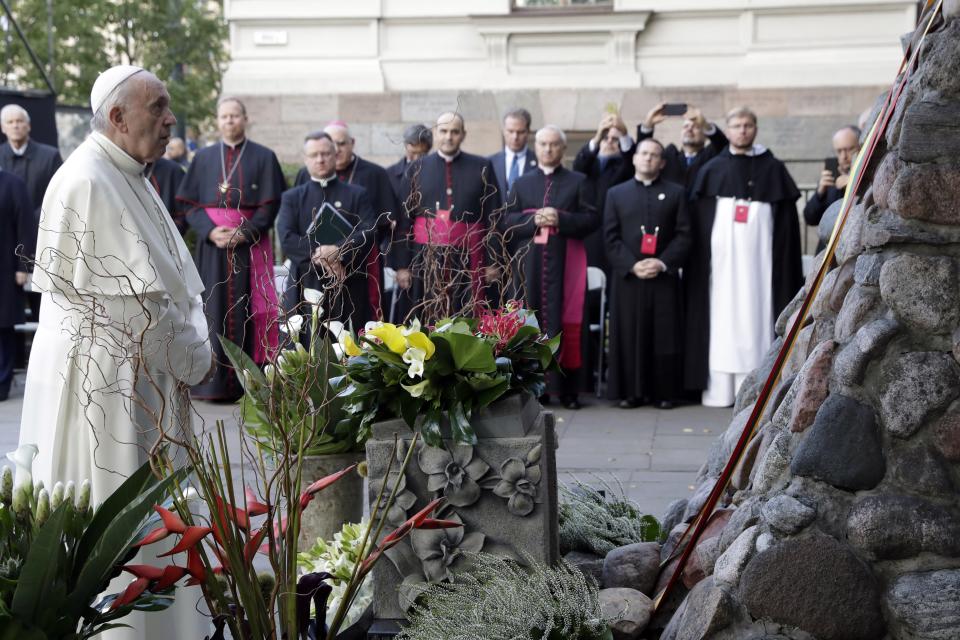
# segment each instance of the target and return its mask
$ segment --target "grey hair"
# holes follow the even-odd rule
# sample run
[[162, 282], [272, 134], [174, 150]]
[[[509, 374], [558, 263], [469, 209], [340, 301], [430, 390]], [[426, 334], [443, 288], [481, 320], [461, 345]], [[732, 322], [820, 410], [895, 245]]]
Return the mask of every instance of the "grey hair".
[[18, 104], [8, 104], [0, 109], [0, 120], [5, 119], [10, 113], [16, 113], [24, 116], [27, 122], [30, 123], [30, 116], [27, 110]]
[[132, 75], [113, 89], [104, 100], [92, 119], [90, 125], [92, 130], [99, 133], [104, 134], [108, 131], [110, 126], [109, 115], [111, 111], [115, 106], [125, 110], [129, 105], [132, 90], [136, 87], [136, 82], [140, 82], [143, 78], [139, 72]]
[[541, 137], [541, 134], [550, 131], [557, 133], [561, 139], [564, 145], [567, 145], [567, 137], [565, 133], [559, 126], [551, 124], [547, 124], [537, 130], [535, 137], [535, 141], [539, 141]]

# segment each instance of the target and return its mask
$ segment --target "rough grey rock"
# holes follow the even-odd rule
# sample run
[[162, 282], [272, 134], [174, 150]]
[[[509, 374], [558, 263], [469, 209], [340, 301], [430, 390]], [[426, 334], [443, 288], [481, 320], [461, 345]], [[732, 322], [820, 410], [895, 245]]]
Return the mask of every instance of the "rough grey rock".
[[837, 283], [841, 268], [834, 268], [825, 275], [812, 304], [811, 303], [810, 314], [814, 319], [818, 319], [822, 317], [831, 310], [829, 306], [829, 302]]
[[649, 597], [636, 590], [628, 588], [606, 588], [599, 591], [599, 601], [602, 619], [609, 623], [615, 640], [635, 640], [640, 638], [650, 621], [653, 611], [653, 603]]
[[591, 577], [596, 580], [598, 586], [603, 587], [603, 570], [604, 558], [595, 554], [576, 551], [571, 551], [563, 557], [564, 561], [578, 569], [585, 575]]
[[856, 503], [851, 510], [847, 525], [847, 537], [851, 544], [872, 554], [879, 559], [898, 559], [909, 558], [925, 552], [951, 557], [960, 555], [960, 520], [946, 509], [916, 497], [889, 495], [867, 496]]
[[791, 383], [783, 394], [783, 397], [773, 414], [771, 420], [772, 428], [777, 431], [784, 431], [788, 428], [793, 411], [793, 406], [803, 381], [799, 373], [790, 377]]
[[869, 407], [849, 397], [838, 394], [832, 394], [818, 412], [813, 424], [800, 444], [790, 465], [791, 471], [794, 475], [816, 478], [839, 488], [853, 491], [873, 488], [882, 480], [886, 467], [874, 411]]
[[780, 494], [767, 501], [760, 510], [764, 520], [774, 529], [786, 535], [791, 535], [797, 533], [811, 523], [816, 516], [816, 509], [806, 505], [795, 498], [785, 494]]
[[905, 163], [898, 175], [889, 195], [890, 208], [897, 212], [903, 218], [919, 220], [944, 225], [957, 225], [960, 221], [954, 202], [960, 197], [960, 166], [953, 164]]
[[782, 337], [778, 337], [769, 348], [758, 368], [749, 373], [742, 384], [735, 400], [734, 414], [738, 414], [755, 402], [772, 368], [783, 342]]
[[867, 213], [862, 235], [864, 249], [879, 248], [891, 245], [918, 243], [940, 246], [954, 244], [960, 241], [960, 227], [952, 225], [937, 225], [919, 221], [906, 219], [900, 217], [890, 210], [872, 207]]
[[756, 550], [758, 553], [764, 551], [773, 546], [776, 542], [776, 538], [769, 532], [763, 532], [757, 537], [756, 544]]
[[949, 469], [941, 456], [925, 444], [916, 444], [901, 448], [893, 455], [890, 465], [893, 479], [906, 492], [931, 496], [950, 495], [954, 489]]
[[825, 246], [829, 240], [843, 204], [842, 198], [828, 206], [822, 217], [818, 226], [818, 244]]
[[934, 430], [934, 443], [940, 453], [948, 460], [952, 462], [960, 462], [960, 412], [953, 410], [949, 410], [940, 420]]
[[881, 269], [884, 261], [882, 254], [876, 253], [865, 253], [858, 256], [855, 266], [854, 277], [855, 283], [863, 285], [874, 286], [879, 286], [879, 281]]
[[733, 588], [737, 586], [743, 571], [755, 551], [756, 541], [760, 533], [760, 526], [754, 525], [743, 531], [717, 560], [715, 564], [713, 576], [716, 584]]
[[754, 496], [745, 501], [735, 509], [728, 522], [721, 533], [719, 543], [719, 549], [721, 553], [725, 552], [734, 541], [744, 531], [758, 522], [760, 517], [760, 512], [761, 500], [759, 496]]
[[684, 498], [680, 498], [673, 501], [668, 505], [666, 511], [661, 520], [661, 529], [664, 531], [670, 531], [675, 526], [682, 521], [683, 516], [685, 512], [688, 500]]
[[688, 600], [676, 636], [676, 640], [700, 640], [708, 637], [712, 634], [727, 627], [738, 618], [738, 609], [732, 597], [722, 589], [714, 585], [713, 578], [707, 578], [695, 586], [688, 596]]
[[960, 293], [958, 289], [957, 266], [953, 259], [945, 257], [919, 256], [903, 253], [885, 262], [881, 268], [880, 287], [882, 299], [903, 323], [918, 332], [943, 334], [951, 332], [960, 320]]
[[887, 153], [882, 159], [874, 174], [873, 181], [873, 193], [876, 205], [884, 209], [889, 208], [889, 203], [888, 196], [902, 165], [900, 161], [897, 153]]
[[806, 359], [812, 346], [811, 342], [813, 334], [814, 328], [819, 322], [813, 324], [809, 324], [803, 327], [798, 333], [792, 350], [787, 358], [780, 375], [789, 376], [793, 375], [799, 371]]
[[[752, 409], [748, 407], [736, 414], [720, 438], [713, 443], [707, 457], [707, 476], [719, 476], [726, 464], [750, 416]], [[686, 517], [693, 515], [688, 507]], [[692, 504], [694, 499], [690, 498]]]
[[788, 322], [792, 317], [801, 307], [806, 296], [807, 288], [802, 286], [794, 297], [781, 312], [776, 321], [775, 328], [775, 334], [782, 337], [788, 329]]
[[944, 407], [960, 394], [960, 368], [950, 355], [936, 352], [920, 352], [916, 353], [895, 354], [885, 362], [881, 372], [881, 405], [884, 424], [889, 432], [898, 437], [906, 438], [916, 432], [930, 413]]
[[772, 418], [776, 413], [785, 399], [790, 388], [796, 379], [796, 375], [785, 378], [782, 378], [772, 392], [765, 413], [768, 419], [772, 420]]
[[862, 253], [864, 249], [863, 239], [866, 219], [866, 209], [864, 203], [858, 203], [852, 207], [836, 247], [835, 256], [838, 264], [842, 264]]
[[634, 589], [648, 595], [652, 594], [659, 573], [660, 557], [660, 545], [654, 542], [646, 542], [627, 545], [616, 548], [609, 552], [604, 559], [602, 573], [602, 583], [607, 588], [627, 588]]
[[785, 540], [759, 553], [749, 562], [740, 579], [740, 599], [754, 618], [767, 618], [803, 629], [821, 640], [876, 640], [882, 637], [885, 629], [881, 610], [878, 584], [872, 573], [851, 551], [829, 536], [818, 536]]
[[835, 357], [833, 363], [833, 373], [836, 381], [843, 385], [852, 386], [860, 384], [863, 380], [870, 358], [867, 354], [862, 351], [855, 340], [851, 340]]
[[890, 318], [884, 317], [866, 324], [859, 329], [853, 338], [835, 359], [834, 364], [834, 373], [838, 382], [849, 386], [856, 385], [861, 383], [870, 362], [889, 342], [896, 334], [899, 327], [898, 323]]
[[955, 104], [921, 100], [913, 104], [905, 111], [904, 120], [901, 126], [901, 133], [898, 155], [902, 160], [913, 163], [928, 163], [949, 162], [956, 159], [956, 149], [960, 148], [960, 107]]
[[844, 301], [844, 305], [837, 317], [835, 325], [835, 337], [838, 342], [843, 343], [853, 336], [864, 323], [882, 316], [884, 309], [880, 305], [880, 293], [878, 288], [856, 284], [849, 291]]
[[757, 462], [757, 470], [753, 482], [754, 490], [761, 493], [786, 486], [787, 482], [783, 477], [790, 464], [790, 443], [792, 436], [789, 431], [777, 434], [766, 451]]
[[821, 481], [801, 476], [794, 476], [785, 490], [786, 494], [796, 498], [806, 505], [816, 509], [816, 519], [810, 526], [839, 540], [845, 538], [850, 510], [856, 496], [847, 491], [840, 489]]
[[686, 522], [697, 515], [702, 507], [706, 502], [720, 473], [718, 472], [714, 475], [708, 475], [702, 480], [688, 500], [683, 516], [680, 522]]
[[956, 640], [960, 635], [960, 568], [943, 570], [909, 573], [897, 577], [891, 584], [886, 593], [886, 603], [895, 620], [900, 624], [905, 633], [902, 637], [919, 640]]
[[807, 359], [798, 375], [800, 382], [793, 404], [789, 424], [791, 432], [803, 432], [811, 425], [820, 407], [826, 399], [829, 393], [828, 382], [836, 344], [833, 340], [825, 340], [814, 348]]

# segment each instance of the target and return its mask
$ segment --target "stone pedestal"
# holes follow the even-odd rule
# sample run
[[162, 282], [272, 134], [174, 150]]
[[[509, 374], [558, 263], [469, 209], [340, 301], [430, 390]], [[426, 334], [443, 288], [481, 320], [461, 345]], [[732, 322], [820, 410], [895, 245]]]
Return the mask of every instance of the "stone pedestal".
[[[462, 521], [463, 528], [415, 531], [401, 544], [391, 550], [375, 567], [372, 578], [374, 582], [374, 615], [376, 619], [403, 618], [407, 607], [431, 582], [443, 582], [467, 565], [466, 553], [479, 551], [509, 556], [521, 561], [555, 562], [558, 558], [557, 507], [554, 416], [531, 397], [510, 396], [474, 416], [472, 425], [479, 439], [477, 446], [454, 444], [444, 424], [444, 448], [433, 448], [421, 443], [411, 459], [384, 535], [434, 498], [445, 495], [448, 504], [437, 517]], [[383, 482], [396, 434], [402, 442], [392, 469], [399, 469], [414, 432], [400, 419], [375, 424], [367, 448], [370, 483], [370, 501], [373, 506]], [[396, 477], [392, 471], [386, 494]]]
[[[314, 499], [302, 513], [299, 548], [305, 550], [313, 546], [317, 538], [332, 540], [335, 533], [340, 531], [344, 523], [350, 522], [359, 523], [363, 517], [364, 497], [364, 478], [357, 473], [350, 473], [315, 495]], [[361, 453], [347, 453], [306, 457], [303, 463], [301, 489], [304, 489], [314, 481], [362, 461], [365, 455]]]

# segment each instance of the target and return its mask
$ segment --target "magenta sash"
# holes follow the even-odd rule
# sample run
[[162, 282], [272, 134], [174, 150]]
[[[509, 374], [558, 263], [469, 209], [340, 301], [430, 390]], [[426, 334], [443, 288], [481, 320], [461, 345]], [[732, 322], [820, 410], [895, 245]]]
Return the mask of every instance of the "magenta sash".
[[469, 253], [469, 266], [471, 273], [471, 287], [474, 298], [478, 302], [484, 299], [483, 281], [484, 253], [483, 248], [484, 226], [478, 223], [467, 223], [455, 221], [451, 221], [446, 217], [432, 217], [418, 216], [414, 222], [413, 235], [416, 242], [420, 244], [439, 246], [465, 246]]
[[[269, 235], [264, 233], [257, 242], [250, 246], [250, 306], [253, 323], [254, 336], [252, 357], [256, 363], [262, 364], [273, 359], [278, 347], [278, 330], [279, 306], [274, 281], [274, 257]], [[219, 226], [238, 227], [244, 219], [249, 219], [255, 211], [251, 209], [204, 208], [213, 223]]]
[[[562, 334], [560, 351], [558, 360], [563, 368], [576, 369], [582, 366], [581, 347], [581, 335], [587, 283], [587, 255], [583, 242], [576, 238], [566, 238], [566, 256], [564, 266], [563, 295], [563, 303], [561, 316]], [[539, 209], [524, 209], [523, 214], [534, 214]]]

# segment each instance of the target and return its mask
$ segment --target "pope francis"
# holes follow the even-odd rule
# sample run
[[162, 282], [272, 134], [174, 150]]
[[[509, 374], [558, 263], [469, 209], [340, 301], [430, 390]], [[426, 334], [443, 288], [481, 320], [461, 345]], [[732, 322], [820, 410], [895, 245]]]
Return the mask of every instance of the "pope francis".
[[[174, 438], [189, 436], [191, 426], [187, 388], [203, 380], [211, 365], [211, 350], [200, 295], [204, 289], [189, 253], [157, 193], [144, 176], [145, 165], [163, 155], [175, 119], [165, 85], [149, 72], [134, 66], [116, 66], [101, 74], [91, 89], [92, 133], [53, 176], [43, 200], [33, 282], [42, 290], [42, 314], [29, 362], [20, 433], [20, 443], [35, 443], [40, 447], [34, 474], [49, 487], [55, 481], [91, 479], [94, 502], [100, 503], [146, 460], [166, 434]], [[149, 614], [149, 625], [137, 612], [122, 621], [134, 627], [104, 633], [108, 638], [196, 637], [196, 614], [185, 615], [184, 606], [192, 612], [198, 595], [177, 589], [179, 615]]]

